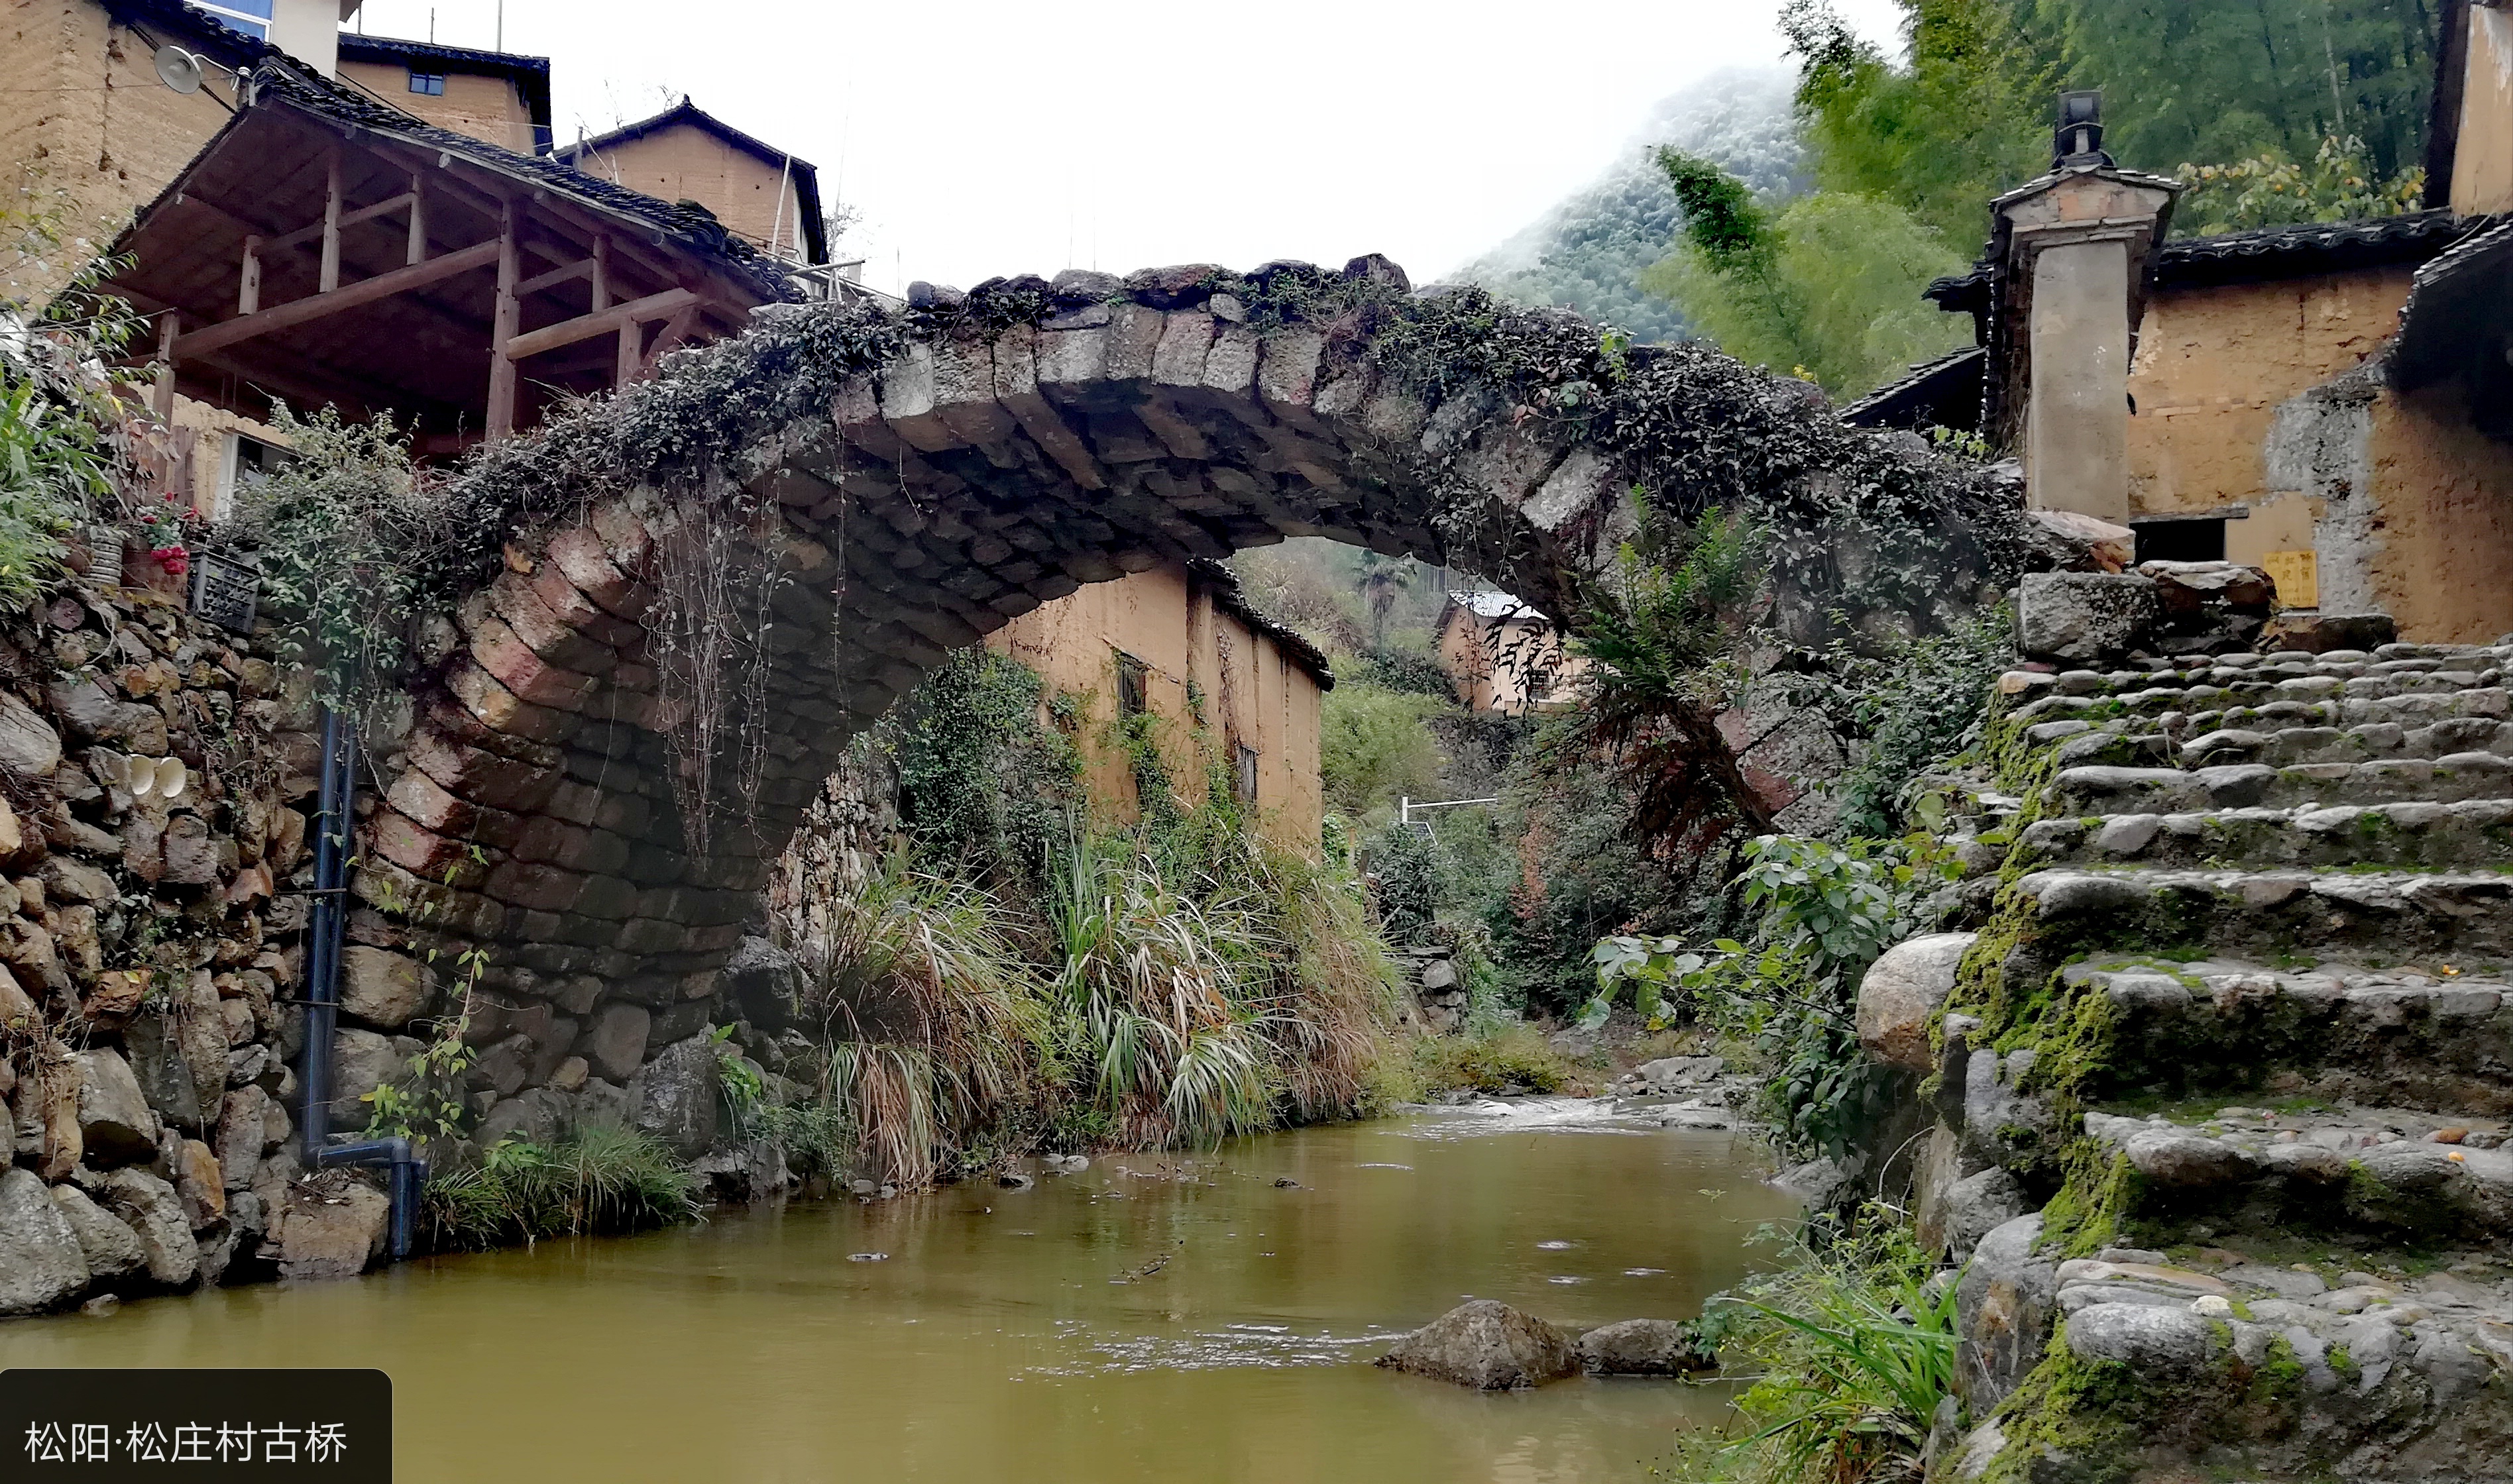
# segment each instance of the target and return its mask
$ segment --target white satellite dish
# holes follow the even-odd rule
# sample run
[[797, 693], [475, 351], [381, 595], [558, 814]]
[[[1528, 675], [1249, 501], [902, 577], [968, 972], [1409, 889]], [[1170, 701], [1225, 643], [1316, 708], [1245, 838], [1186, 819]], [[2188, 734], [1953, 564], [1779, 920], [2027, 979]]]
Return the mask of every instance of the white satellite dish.
[[185, 95], [197, 93], [202, 86], [204, 74], [202, 59], [175, 45], [168, 44], [158, 47], [153, 56], [154, 68], [162, 83], [176, 93]]

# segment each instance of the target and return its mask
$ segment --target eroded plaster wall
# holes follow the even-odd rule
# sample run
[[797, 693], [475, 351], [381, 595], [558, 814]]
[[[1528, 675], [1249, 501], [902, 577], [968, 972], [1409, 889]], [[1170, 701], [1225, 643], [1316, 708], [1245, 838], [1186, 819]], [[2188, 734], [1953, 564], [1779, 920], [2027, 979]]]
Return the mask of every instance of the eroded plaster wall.
[[2371, 406], [2368, 452], [2374, 507], [2365, 525], [2372, 583], [2379, 607], [2397, 619], [2402, 640], [2423, 643], [2487, 643], [2513, 630], [2513, 450], [2472, 428], [2457, 390], [2401, 394], [2385, 390]]
[[[66, 194], [63, 226], [72, 238], [85, 238], [92, 253], [110, 240], [135, 209], [157, 195], [229, 116], [209, 92], [226, 93], [225, 81], [215, 74], [200, 95], [174, 94], [154, 75], [151, 47], [91, 0], [11, 0], [0, 16], [0, 177], [9, 189]], [[62, 254], [10, 293], [50, 293], [86, 255]]]
[[2135, 413], [2130, 420], [2132, 515], [2204, 514], [2231, 504], [2258, 505], [2281, 488], [2270, 483], [2262, 454], [2279, 406], [2369, 360], [2396, 331], [2412, 271], [2398, 268], [2158, 292], [2149, 301], [2129, 381]]
[[1315, 855], [1323, 812], [1319, 765], [1321, 690], [1315, 679], [1276, 641], [1216, 605], [1213, 595], [1177, 568], [1158, 568], [1093, 585], [1013, 620], [987, 640], [988, 645], [1041, 674], [1050, 697], [1068, 696], [1077, 710], [1073, 726], [1094, 806], [1114, 823], [1132, 823], [1140, 813], [1129, 759], [1117, 734], [1119, 658], [1127, 656], [1143, 665], [1145, 708], [1159, 720], [1156, 731], [1164, 764], [1183, 801], [1200, 801], [1209, 761], [1235, 767], [1237, 746], [1256, 752], [1256, 810], [1263, 832], [1281, 845]]

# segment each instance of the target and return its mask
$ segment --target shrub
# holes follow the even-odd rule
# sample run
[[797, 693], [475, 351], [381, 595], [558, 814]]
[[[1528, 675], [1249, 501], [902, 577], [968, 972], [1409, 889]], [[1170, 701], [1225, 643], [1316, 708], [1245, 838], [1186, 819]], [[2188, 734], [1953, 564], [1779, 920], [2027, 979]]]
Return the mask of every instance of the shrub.
[[1328, 806], [1354, 817], [1393, 804], [1400, 795], [1425, 798], [1438, 790], [1443, 759], [1424, 722], [1440, 704], [1429, 696], [1394, 690], [1364, 683], [1342, 683], [1325, 696], [1321, 705], [1320, 768]]
[[1920, 1458], [1939, 1400], [1952, 1393], [1957, 1344], [1954, 1282], [1929, 1283], [1935, 1264], [1902, 1228], [1870, 1209], [1854, 1234], [1816, 1246], [1802, 1233], [1788, 1243], [1788, 1266], [1715, 1298], [1707, 1305], [1703, 1335], [1719, 1349], [1724, 1370], [1758, 1377], [1735, 1402], [1743, 1438], [1692, 1437], [1684, 1477], [1780, 1484], [1806, 1480], [1877, 1481], [1918, 1478]]
[[1446, 1037], [1420, 1037], [1411, 1043], [1413, 1069], [1425, 1095], [1455, 1090], [1498, 1094], [1507, 1091], [1559, 1092], [1582, 1088], [1576, 1070], [1535, 1027], [1513, 1022], [1492, 1030]]
[[937, 1153], [995, 1121], [1027, 1093], [1046, 1026], [1034, 974], [1014, 947], [1002, 908], [981, 889], [914, 871], [896, 853], [855, 887], [827, 878], [816, 882], [825, 896], [804, 918], [826, 925], [819, 935], [794, 945], [804, 967], [803, 1010], [818, 1048], [817, 1063], [803, 1071], [804, 1095], [794, 1106], [816, 1112], [776, 1114], [835, 1147], [852, 1134], [849, 1162], [880, 1180], [916, 1187], [935, 1177]]
[[617, 1233], [699, 1219], [698, 1182], [665, 1146], [643, 1134], [616, 1125], [592, 1124], [550, 1146], [506, 1139], [487, 1150], [477, 1167], [436, 1177], [427, 1186], [425, 1217], [439, 1246], [482, 1248], [559, 1235]]

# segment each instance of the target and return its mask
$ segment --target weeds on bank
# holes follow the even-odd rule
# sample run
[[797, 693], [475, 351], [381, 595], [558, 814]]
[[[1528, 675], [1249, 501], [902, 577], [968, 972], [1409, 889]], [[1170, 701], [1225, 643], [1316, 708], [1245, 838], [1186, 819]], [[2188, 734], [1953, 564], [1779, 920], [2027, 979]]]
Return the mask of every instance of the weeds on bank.
[[486, 1151], [477, 1166], [433, 1178], [427, 1188], [425, 1218], [436, 1246], [485, 1248], [548, 1236], [616, 1233], [696, 1220], [701, 1216], [698, 1181], [668, 1148], [643, 1134], [617, 1125], [591, 1124], [551, 1145], [505, 1139]]
[[1470, 1091], [1491, 1094], [1582, 1090], [1577, 1069], [1533, 1025], [1511, 1024], [1489, 1031], [1455, 1036], [1424, 1036], [1411, 1044], [1411, 1070], [1417, 1080], [1416, 1102], [1445, 1091]]
[[1354, 889], [1333, 872], [1246, 838], [1200, 841], [1201, 872], [1131, 836], [1097, 838], [1069, 831], [1036, 904], [926, 873], [898, 851], [854, 885], [832, 878], [813, 882], [814, 899], [788, 915], [788, 938], [806, 967], [801, 1011], [813, 1049], [788, 1066], [780, 1093], [745, 1116], [764, 1134], [802, 1133], [831, 1174], [846, 1172], [910, 1188], [988, 1158], [1032, 1148], [1197, 1146], [1292, 1122], [1349, 1115], [1393, 1102], [1381, 1069], [1395, 974]]
[[1705, 1312], [1705, 1338], [1717, 1346], [1726, 1372], [1755, 1378], [1737, 1399], [1735, 1424], [1723, 1431], [1697, 1430], [1681, 1436], [1675, 1456], [1654, 1472], [1659, 1478], [1754, 1484], [1872, 1484], [1920, 1478], [1920, 1460], [1936, 1407], [1952, 1391], [1956, 1353], [1954, 1281], [1930, 1281], [1935, 1265], [1891, 1214], [1870, 1208], [1851, 1234], [1823, 1236], [1803, 1230], [1782, 1240], [1787, 1265], [1712, 1300]]

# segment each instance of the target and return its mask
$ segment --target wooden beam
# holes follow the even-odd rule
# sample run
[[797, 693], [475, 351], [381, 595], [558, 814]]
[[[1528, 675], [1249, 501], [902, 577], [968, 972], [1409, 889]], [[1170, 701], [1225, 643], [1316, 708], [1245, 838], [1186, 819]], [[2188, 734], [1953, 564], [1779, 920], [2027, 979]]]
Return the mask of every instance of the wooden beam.
[[[344, 229], [414, 206], [415, 195], [404, 193], [364, 207], [340, 212], [337, 225]], [[327, 214], [327, 220], [291, 233], [269, 239], [264, 246], [269, 251], [296, 247], [333, 232], [334, 226]]]
[[517, 409], [517, 371], [507, 349], [519, 327], [520, 301], [516, 289], [520, 278], [520, 241], [524, 213], [518, 203], [504, 203], [498, 248], [498, 279], [495, 313], [492, 327], [489, 388], [485, 432], [492, 442], [512, 436]]
[[174, 348], [178, 355], [204, 355], [229, 345], [332, 315], [434, 283], [498, 260], [502, 244], [492, 241], [342, 287], [210, 326], [180, 337]]
[[646, 355], [640, 370], [640, 376], [651, 375], [663, 357], [686, 341], [697, 325], [701, 314], [701, 305], [693, 295], [693, 301], [682, 308], [666, 323]]
[[176, 391], [175, 348], [180, 334], [179, 315], [171, 309], [160, 317], [157, 367], [151, 401], [153, 410], [160, 421], [171, 422], [175, 410]]
[[261, 238], [248, 234], [243, 248], [237, 309], [238, 317], [249, 316], [259, 311], [261, 284], [262, 266], [260, 254]]
[[642, 324], [635, 321], [623, 321], [618, 326], [613, 381], [615, 390], [624, 387], [637, 379], [643, 365], [644, 332]]
[[342, 208], [341, 151], [336, 146], [328, 156], [325, 216], [322, 226], [322, 254], [318, 287], [319, 293], [331, 293], [339, 287], [340, 238]]
[[504, 355], [511, 362], [615, 331], [618, 326], [667, 318], [699, 303], [698, 295], [686, 289], [675, 289], [514, 336], [505, 342]]
[[609, 234], [597, 233], [592, 246], [591, 308], [597, 312], [610, 308], [612, 304], [612, 289], [609, 258]]
[[407, 230], [406, 264], [417, 264], [425, 260], [427, 255], [426, 217], [423, 176], [413, 174], [410, 177], [410, 187], [407, 197], [409, 208]]
[[529, 295], [581, 277], [589, 276], [595, 270], [595, 263], [588, 259], [565, 265], [526, 280], [517, 286], [518, 295]]

